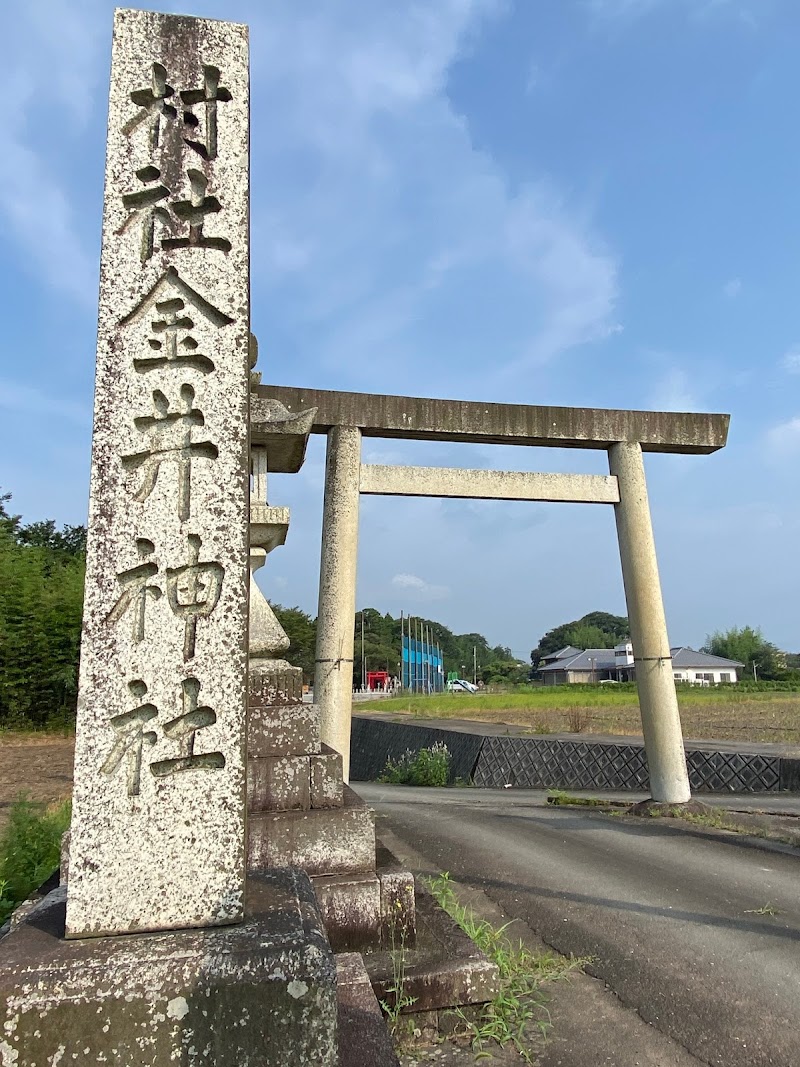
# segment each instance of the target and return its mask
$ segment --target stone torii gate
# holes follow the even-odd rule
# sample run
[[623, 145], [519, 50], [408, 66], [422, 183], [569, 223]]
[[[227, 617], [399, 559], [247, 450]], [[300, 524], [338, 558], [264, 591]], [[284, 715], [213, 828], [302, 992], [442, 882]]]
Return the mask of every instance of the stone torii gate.
[[[327, 451], [316, 658], [315, 701], [320, 706], [323, 741], [342, 754], [346, 776], [349, 762], [359, 510], [359, 494], [597, 503], [614, 504], [623, 579], [633, 646], [643, 732], [653, 799], [680, 804], [691, 799], [646, 485], [643, 452], [709, 454], [725, 446], [730, 416], [723, 414], [698, 414], [494, 404], [265, 386], [257, 388], [251, 406], [251, 442], [256, 446], [269, 431], [265, 405], [275, 399], [293, 413], [316, 408], [311, 432], [327, 434]], [[609, 475], [554, 474], [361, 464], [362, 436], [492, 444], [603, 449], [609, 454]]]

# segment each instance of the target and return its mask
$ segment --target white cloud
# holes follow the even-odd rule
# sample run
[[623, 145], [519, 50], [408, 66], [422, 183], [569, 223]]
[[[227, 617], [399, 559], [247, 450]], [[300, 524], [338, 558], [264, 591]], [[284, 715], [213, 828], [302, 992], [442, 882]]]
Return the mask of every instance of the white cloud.
[[726, 297], [732, 299], [739, 295], [742, 289], [742, 282], [740, 278], [736, 277], [729, 280], [723, 285], [723, 292]]
[[393, 576], [391, 583], [395, 588], [402, 589], [416, 597], [417, 600], [431, 601], [449, 598], [451, 591], [448, 586], [431, 584], [416, 575], [405, 573], [400, 573]]
[[[97, 300], [97, 267], [93, 256], [88, 253], [81, 236], [79, 203], [86, 203], [82, 193], [70, 185], [64, 152], [59, 150], [59, 137], [73, 137], [68, 156], [72, 165], [77, 142], [90, 116], [98, 73], [98, 48], [101, 36], [110, 36], [110, 13], [105, 27], [85, 3], [62, 0], [34, 0], [26, 4], [4, 6], [0, 32], [14, 42], [4, 80], [4, 117], [3, 148], [0, 154], [0, 227], [12, 236], [20, 259], [30, 273], [40, 276], [48, 285], [91, 307]], [[45, 128], [52, 135], [42, 136]]]
[[781, 365], [784, 370], [791, 374], [800, 374], [800, 344], [794, 344], [786, 351], [781, 360]]
[[795, 457], [800, 451], [800, 417], [795, 417], [784, 422], [777, 424], [768, 430], [766, 437], [769, 450], [778, 458]]
[[689, 375], [681, 367], [671, 367], [659, 378], [650, 394], [649, 406], [656, 410], [686, 412], [698, 410], [698, 400]]
[[282, 299], [289, 328], [342, 387], [399, 389], [399, 380], [424, 366], [428, 390], [447, 389], [457, 351], [461, 388], [486, 389], [485, 336], [494, 339], [494, 370], [532, 368], [571, 347], [604, 338], [616, 328], [617, 264], [579, 211], [543, 182], [512, 190], [501, 167], [487, 154], [475, 149], [464, 117], [455, 111], [445, 91], [449, 67], [464, 56], [484, 20], [502, 12], [504, 6], [490, 0], [449, 0], [428, 7], [378, 3], [359, 10], [357, 19], [346, 7], [322, 5], [301, 16], [296, 5], [275, 3], [268, 22], [253, 24], [254, 115], [259, 115], [267, 136], [254, 135], [254, 189], [260, 189], [259, 172], [267, 176], [272, 206], [267, 216], [254, 200], [255, 278], [261, 267], [273, 298]]

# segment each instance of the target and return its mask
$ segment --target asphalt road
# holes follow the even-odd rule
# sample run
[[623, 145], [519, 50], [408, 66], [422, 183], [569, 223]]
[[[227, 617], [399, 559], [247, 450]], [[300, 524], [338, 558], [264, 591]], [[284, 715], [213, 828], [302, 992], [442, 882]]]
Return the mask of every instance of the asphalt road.
[[[656, 1064], [697, 1062], [729, 1067], [800, 1067], [800, 855], [780, 846], [758, 845], [734, 835], [696, 832], [662, 820], [622, 819], [587, 810], [546, 806], [543, 794], [519, 790], [439, 790], [355, 783], [355, 788], [378, 813], [378, 826], [420, 854], [431, 868], [449, 871], [452, 877], [479, 888], [508, 915], [519, 918], [560, 953], [595, 957], [588, 971], [607, 984], [623, 1004], [670, 1041], [671, 1054], [626, 1048], [625, 1062]], [[591, 1051], [591, 1031], [584, 1036]]]

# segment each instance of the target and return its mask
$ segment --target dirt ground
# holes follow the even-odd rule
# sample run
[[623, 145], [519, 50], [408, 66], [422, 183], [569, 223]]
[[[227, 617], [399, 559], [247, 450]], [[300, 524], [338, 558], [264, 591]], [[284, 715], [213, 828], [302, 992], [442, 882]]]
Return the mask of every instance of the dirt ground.
[[48, 803], [61, 800], [69, 796], [72, 791], [74, 738], [48, 735], [29, 735], [9, 736], [0, 737], [0, 833], [5, 826], [10, 808], [16, 798], [23, 792], [33, 800]]

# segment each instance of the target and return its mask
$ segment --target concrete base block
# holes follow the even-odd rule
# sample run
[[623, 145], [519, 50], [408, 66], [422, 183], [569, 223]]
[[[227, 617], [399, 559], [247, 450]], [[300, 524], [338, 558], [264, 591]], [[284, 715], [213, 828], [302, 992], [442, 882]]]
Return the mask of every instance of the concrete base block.
[[343, 802], [343, 775], [342, 756], [328, 746], [323, 744], [321, 754], [311, 756], [311, 806], [315, 808], [329, 808], [340, 807]]
[[298, 866], [310, 874], [337, 874], [375, 870], [375, 835], [372, 811], [349, 788], [345, 787], [343, 808], [304, 811], [253, 813], [248, 820], [247, 861], [249, 870], [262, 870], [269, 867]]
[[301, 756], [267, 756], [258, 758], [247, 758], [247, 812], [280, 811], [297, 809], [308, 810], [311, 806], [311, 760], [317, 757]]
[[312, 882], [320, 908], [322, 919], [332, 947], [335, 952], [347, 951], [351, 952], [378, 947], [381, 942], [381, 887], [378, 877], [373, 873], [352, 875], [314, 876]]
[[404, 871], [396, 863], [387, 869], [378, 868], [377, 872], [380, 885], [380, 901], [382, 940], [384, 947], [402, 944], [413, 947], [416, 939], [416, 914], [414, 878], [410, 871]]
[[247, 748], [248, 758], [275, 757], [316, 754], [321, 753], [319, 715], [317, 707], [313, 705], [284, 703], [279, 705], [249, 705], [247, 718], [248, 728]]
[[[428, 892], [416, 885], [417, 938], [414, 947], [405, 950], [404, 994], [416, 999], [408, 1011], [419, 1012], [486, 1002], [494, 997], [499, 987], [499, 970], [439, 906]], [[393, 1004], [394, 996], [392, 989], [395, 979], [391, 950], [383, 949], [365, 956], [365, 964], [377, 998]]]
[[0, 944], [0, 997], [4, 1013], [0, 1042], [0, 1063], [17, 1067], [63, 1063], [114, 1064], [118, 1067], [160, 1067], [171, 1062], [193, 1067], [304, 1067], [311, 1063], [333, 1067], [337, 1064], [337, 1016], [335, 962], [322, 927], [310, 883], [304, 872], [283, 870], [266, 873], [248, 881], [248, 917], [241, 925], [209, 929], [74, 940], [64, 939], [65, 888], [54, 889]]
[[399, 1061], [394, 1051], [390, 1036], [377, 1000], [373, 991], [361, 956], [356, 953], [346, 953], [336, 957], [337, 969], [340, 1067], [399, 1067]]

